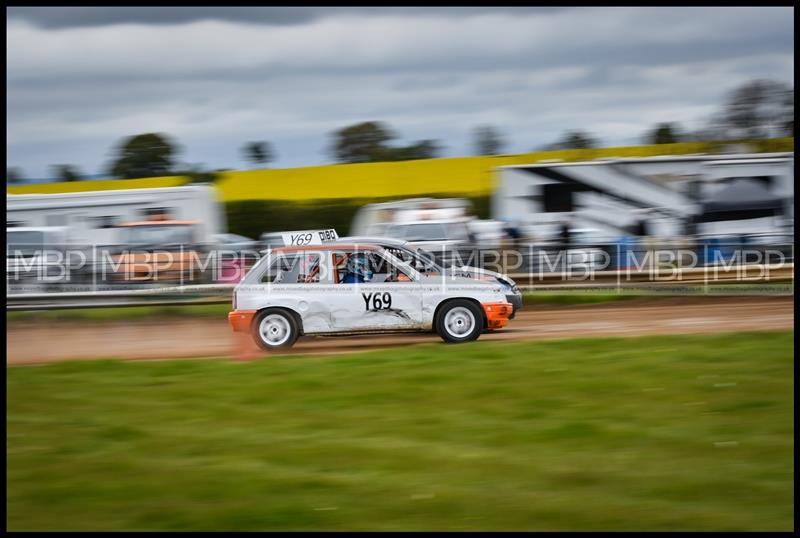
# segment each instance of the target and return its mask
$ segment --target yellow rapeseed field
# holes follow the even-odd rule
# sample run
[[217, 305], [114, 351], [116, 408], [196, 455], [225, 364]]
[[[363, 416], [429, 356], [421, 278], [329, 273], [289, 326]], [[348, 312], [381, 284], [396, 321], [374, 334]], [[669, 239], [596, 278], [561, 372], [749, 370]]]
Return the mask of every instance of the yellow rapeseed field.
[[[640, 157], [714, 152], [714, 144], [705, 142], [573, 150], [546, 151], [523, 154], [482, 157], [460, 157], [410, 161], [355, 164], [340, 164], [282, 169], [264, 169], [222, 172], [217, 183], [221, 198], [225, 202], [254, 199], [289, 200], [296, 201], [318, 199], [367, 197], [373, 198], [430, 194], [479, 196], [491, 193], [495, 184], [495, 169], [502, 165], [524, 164], [553, 159], [571, 161], [613, 157]], [[188, 181], [182, 177], [164, 177], [135, 180], [109, 180], [53, 183], [7, 187], [7, 192], [13, 194], [66, 192], [170, 186], [180, 185]], [[793, 151], [793, 138], [758, 141], [751, 143], [759, 151]]]
[[503, 165], [523, 164], [552, 159], [571, 161], [615, 156], [620, 157], [645, 156], [676, 153], [699, 153], [705, 148], [704, 144], [674, 144], [672, 145], [553, 151], [501, 156], [448, 158], [395, 162], [331, 165], [289, 169], [266, 169], [223, 173], [218, 185], [225, 201], [252, 199], [275, 199], [296, 200], [334, 198], [410, 196], [424, 194], [443, 194], [482, 195], [490, 193], [495, 185], [494, 169]]
[[63, 193], [106, 190], [148, 188], [169, 187], [181, 185], [187, 181], [184, 177], [171, 176], [165, 177], [125, 180], [114, 179], [67, 182], [58, 182], [11, 186], [7, 186], [7, 194], [40, 194]]

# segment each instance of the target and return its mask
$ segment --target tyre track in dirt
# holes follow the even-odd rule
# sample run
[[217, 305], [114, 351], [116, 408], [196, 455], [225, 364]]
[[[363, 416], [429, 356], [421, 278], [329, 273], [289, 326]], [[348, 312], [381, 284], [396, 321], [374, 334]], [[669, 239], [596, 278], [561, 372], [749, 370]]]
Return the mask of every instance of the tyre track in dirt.
[[[481, 341], [539, 340], [584, 337], [622, 336], [792, 329], [794, 322], [793, 297], [686, 297], [634, 300], [594, 305], [568, 306], [539, 305], [523, 309], [505, 330], [481, 335]], [[226, 319], [188, 318], [98, 322], [70, 321], [51, 322], [44, 320], [7, 323], [7, 365], [37, 364], [68, 360], [110, 358], [133, 360], [188, 358], [214, 358], [253, 359], [264, 355], [247, 335], [232, 333]], [[442, 343], [435, 334], [394, 334], [347, 337], [302, 337], [286, 355], [336, 354], [423, 343]]]

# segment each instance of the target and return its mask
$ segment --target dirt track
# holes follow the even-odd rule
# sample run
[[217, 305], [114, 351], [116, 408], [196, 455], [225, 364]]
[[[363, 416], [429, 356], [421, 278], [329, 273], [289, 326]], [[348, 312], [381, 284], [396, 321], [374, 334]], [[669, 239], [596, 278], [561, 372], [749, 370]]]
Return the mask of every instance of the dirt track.
[[[527, 307], [503, 331], [482, 335], [481, 340], [530, 340], [596, 336], [633, 336], [651, 334], [689, 333], [792, 329], [794, 320], [793, 297], [734, 297], [718, 298], [686, 297], [673, 299], [641, 300], [586, 306], [559, 307], [549, 306]], [[32, 364], [74, 359], [109, 358], [132, 359], [150, 359], [196, 357], [214, 357], [251, 358], [261, 354], [247, 335], [233, 334], [225, 319], [192, 318], [180, 319], [169, 318], [142, 321], [86, 322], [59, 322], [11, 323], [7, 325], [7, 364]], [[441, 342], [437, 336], [415, 334], [325, 338], [311, 337], [300, 339], [289, 354], [337, 353], [427, 342]]]

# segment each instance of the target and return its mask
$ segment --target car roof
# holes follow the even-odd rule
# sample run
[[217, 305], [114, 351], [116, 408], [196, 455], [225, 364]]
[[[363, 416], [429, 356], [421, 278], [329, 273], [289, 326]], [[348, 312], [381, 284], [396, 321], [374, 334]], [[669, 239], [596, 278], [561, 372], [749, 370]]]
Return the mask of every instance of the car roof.
[[191, 225], [198, 224], [200, 221], [192, 220], [147, 220], [143, 221], [138, 221], [121, 223], [115, 226], [120, 227], [132, 227], [136, 226], [159, 225]]
[[470, 221], [466, 218], [459, 218], [457, 219], [425, 219], [409, 221], [396, 222], [388, 223], [392, 226], [404, 226], [424, 224], [462, 224]]
[[373, 236], [352, 236], [340, 238], [336, 243], [360, 243], [380, 245], [384, 245], [394, 247], [400, 247], [407, 246], [407, 241], [399, 239]]
[[318, 251], [337, 250], [348, 249], [369, 250], [378, 251], [383, 249], [379, 245], [360, 243], [345, 243], [334, 242], [330, 243], [312, 245], [294, 246], [280, 247], [272, 249], [272, 253], [307, 251]]
[[34, 231], [39, 232], [66, 232], [69, 228], [66, 226], [44, 226], [42, 227], [7, 227], [7, 232], [30, 232]]
[[238, 240], [250, 241], [254, 241], [254, 240], [248, 237], [228, 232], [226, 233], [213, 234], [214, 237], [227, 238], [234, 238]]

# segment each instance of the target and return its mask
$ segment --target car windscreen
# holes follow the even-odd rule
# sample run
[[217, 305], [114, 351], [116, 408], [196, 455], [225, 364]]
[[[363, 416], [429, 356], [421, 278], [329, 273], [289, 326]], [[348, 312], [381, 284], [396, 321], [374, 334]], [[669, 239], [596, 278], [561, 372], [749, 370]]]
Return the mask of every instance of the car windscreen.
[[226, 234], [228, 242], [233, 243], [245, 243], [254, 241], [251, 238], [236, 234]]
[[7, 231], [7, 245], [11, 246], [18, 245], [43, 245], [44, 241], [44, 233], [37, 231]]
[[419, 224], [395, 225], [389, 227], [386, 232], [388, 236], [409, 241], [439, 241], [448, 240], [447, 231], [444, 225], [440, 223], [417, 223]]
[[440, 272], [443, 268], [443, 266], [437, 262], [435, 256], [429, 252], [424, 250], [420, 248], [414, 249], [414, 255], [421, 261], [423, 266], [429, 271]]
[[387, 228], [389, 225], [386, 223], [378, 223], [370, 226], [367, 231], [367, 235], [382, 236], [386, 234]]
[[443, 266], [437, 262], [433, 254], [420, 248], [408, 247], [397, 247], [385, 246], [386, 250], [403, 262], [408, 264], [421, 272], [442, 272]]
[[458, 222], [460, 223], [451, 223], [447, 224], [447, 236], [449, 240], [466, 241], [469, 239], [468, 231], [465, 224]]
[[45, 240], [44, 233], [39, 231], [7, 231], [7, 257], [27, 257], [31, 255], [35, 252], [46, 248], [44, 244]]
[[271, 249], [285, 246], [282, 235], [280, 234], [270, 234], [266, 233], [261, 235], [260, 239], [263, 249]]
[[189, 225], [154, 225], [150, 226], [132, 226], [123, 228], [122, 236], [125, 243], [143, 245], [188, 244], [193, 242], [193, 226]]

